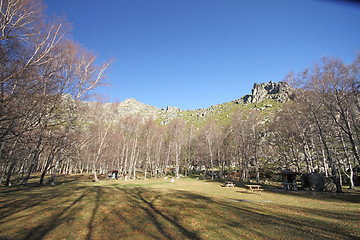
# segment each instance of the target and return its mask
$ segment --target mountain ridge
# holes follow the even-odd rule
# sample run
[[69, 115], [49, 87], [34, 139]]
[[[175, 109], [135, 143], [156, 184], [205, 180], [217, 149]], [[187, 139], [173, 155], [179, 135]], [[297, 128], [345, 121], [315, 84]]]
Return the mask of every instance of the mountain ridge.
[[[116, 121], [120, 118], [132, 115], [136, 115], [145, 118], [152, 118], [160, 124], [165, 125], [178, 117], [186, 122], [194, 122], [206, 119], [211, 116], [216, 116], [218, 120], [225, 121], [233, 111], [241, 106], [242, 107], [256, 108], [260, 110], [273, 107], [273, 105], [278, 105], [283, 103], [289, 101], [294, 90], [288, 83], [280, 81], [279, 83], [270, 81], [269, 83], [254, 83], [252, 93], [232, 101], [213, 105], [207, 108], [194, 109], [190, 110], [183, 110], [177, 107], [168, 106], [160, 109], [154, 106], [140, 102], [133, 98], [126, 99], [123, 102], [117, 103], [80, 102], [79, 104], [86, 114], [85, 118], [91, 121], [96, 120], [93, 118], [99, 118], [105, 121], [110, 122]], [[262, 105], [258, 103], [264, 103]]]

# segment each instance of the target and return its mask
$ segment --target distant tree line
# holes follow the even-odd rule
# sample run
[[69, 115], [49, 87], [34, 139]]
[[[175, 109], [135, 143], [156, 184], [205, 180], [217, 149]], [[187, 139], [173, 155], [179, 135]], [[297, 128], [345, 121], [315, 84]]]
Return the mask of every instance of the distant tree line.
[[100, 119], [95, 122], [87, 123], [79, 119], [83, 111], [76, 102], [85, 99], [104, 81], [105, 72], [111, 61], [100, 65], [96, 64], [96, 57], [70, 39], [69, 26], [63, 19], [55, 18], [51, 21], [43, 14], [43, 7], [39, 1], [25, 0], [1, 1], [0, 44], [0, 159], [1, 181], [10, 186], [13, 174], [25, 185], [31, 174], [38, 173], [42, 184], [55, 182], [56, 174], [93, 173], [96, 182], [99, 174], [105, 174], [112, 170], [118, 170], [121, 179], [135, 179], [140, 169], [142, 178], [163, 177], [170, 173], [175, 176], [188, 175], [195, 169], [204, 169], [211, 178], [230, 176], [230, 172], [236, 172], [242, 181], [254, 180], [258, 181], [268, 173], [283, 169], [289, 169], [301, 172], [318, 172], [333, 178], [340, 192], [344, 181], [354, 188], [360, 165], [359, 147], [360, 139], [360, 103], [359, 84], [360, 54], [349, 65], [339, 59], [323, 58], [321, 62], [299, 73], [291, 73], [285, 78], [296, 90], [290, 101], [282, 105], [281, 110], [267, 116], [259, 110], [246, 108], [237, 110], [230, 116], [231, 121], [223, 124], [211, 117], [199, 128], [178, 118], [163, 126], [150, 119], [145, 119], [140, 116], [127, 116], [110, 123]]

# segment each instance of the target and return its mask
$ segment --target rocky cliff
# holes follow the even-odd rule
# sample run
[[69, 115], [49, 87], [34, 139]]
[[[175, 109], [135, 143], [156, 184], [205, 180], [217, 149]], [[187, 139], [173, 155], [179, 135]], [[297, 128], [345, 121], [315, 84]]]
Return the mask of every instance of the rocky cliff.
[[285, 82], [281, 82], [277, 83], [270, 81], [269, 83], [265, 83], [259, 84], [255, 83], [251, 95], [245, 95], [242, 99], [244, 103], [258, 103], [266, 99], [273, 99], [279, 103], [283, 103], [289, 101], [290, 97], [294, 91], [294, 90], [289, 84]]

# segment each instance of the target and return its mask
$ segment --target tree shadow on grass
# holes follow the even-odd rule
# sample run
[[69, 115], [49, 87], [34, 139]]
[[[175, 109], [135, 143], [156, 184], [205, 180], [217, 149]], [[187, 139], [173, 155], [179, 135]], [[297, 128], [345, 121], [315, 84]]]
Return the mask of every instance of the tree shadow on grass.
[[[78, 213], [83, 210], [83, 204], [89, 201], [90, 194], [96, 193], [95, 207], [88, 226], [89, 231], [89, 235], [91, 238], [91, 231], [92, 223], [99, 205], [99, 199], [101, 198], [102, 190], [98, 187], [68, 186], [45, 187], [37, 189], [34, 193], [34, 189], [28, 189], [21, 192], [13, 192], [11, 196], [15, 200], [10, 200], [0, 206], [0, 226], [5, 225], [9, 222], [20, 222], [24, 220], [25, 226], [19, 225], [17, 227], [16, 239], [41, 239], [53, 230], [62, 224], [71, 222], [77, 218], [79, 214]], [[30, 224], [31, 219], [35, 219], [34, 223]], [[4, 236], [0, 234], [0, 238], [9, 238]], [[30, 228], [25, 225], [36, 225]]]
[[17, 213], [22, 212], [37, 206], [42, 205], [46, 202], [50, 202], [59, 197], [67, 197], [71, 193], [66, 193], [60, 190], [56, 189], [47, 189], [43, 188], [34, 188], [28, 189], [21, 191], [16, 190], [5, 194], [3, 196], [7, 195], [12, 197], [12, 200], [7, 200], [0, 203], [1, 208], [0, 209], [0, 223], [6, 218]]
[[101, 198], [103, 197], [104, 193], [103, 189], [100, 187], [95, 187], [96, 197], [95, 201], [95, 205], [93, 208], [89, 223], [88, 224], [88, 232], [86, 236], [86, 239], [88, 240], [92, 239], [94, 224], [95, 218], [98, 212], [99, 207], [101, 203]]
[[[358, 237], [353, 235], [345, 228], [335, 223], [342, 217], [335, 218], [335, 213], [330, 211], [292, 207], [288, 208], [285, 206], [268, 203], [264, 204], [257, 202], [232, 202], [216, 199], [192, 192], [182, 191], [171, 191], [166, 194], [162, 194], [153, 190], [141, 188], [136, 188], [118, 189], [126, 194], [131, 204], [141, 209], [145, 214], [144, 218], [149, 218], [155, 226], [160, 235], [165, 239], [173, 239], [174, 233], [170, 231], [168, 226], [172, 226], [176, 233], [182, 236], [176, 238], [197, 239], [202, 239], [201, 229], [195, 229], [184, 223], [193, 218], [206, 228], [206, 226], [217, 226], [214, 228], [205, 229], [206, 232], [210, 233], [210, 238], [226, 238], [228, 234], [242, 238], [286, 238], [288, 237], [322, 239], [326, 238], [335, 239], [339, 238], [346, 239], [355, 239]], [[349, 220], [356, 220], [356, 215], [350, 215]], [[325, 219], [320, 221], [317, 215], [323, 215]], [[305, 217], [302, 213], [306, 210]]]
[[[326, 211], [320, 211], [327, 220], [318, 220], [319, 211], [311, 209], [293, 207], [283, 206], [278, 206], [275, 204], [261, 204], [260, 208], [256, 207], [256, 205], [252, 203], [244, 203], [240, 206], [235, 206], [225, 202], [221, 204], [227, 208], [232, 208], [234, 213], [237, 215], [242, 216], [243, 228], [255, 233], [257, 237], [266, 238], [283, 238], [285, 232], [288, 237], [303, 239], [358, 239], [359, 236], [355, 236], [341, 226], [332, 221], [328, 220], [335, 215]], [[306, 209], [306, 216], [302, 215]], [[337, 219], [341, 219], [341, 216], [337, 216]], [[275, 235], [268, 235], [272, 232]]]
[[41, 224], [31, 229], [24, 238], [24, 240], [31, 239], [41, 239], [45, 236], [52, 230], [62, 223], [68, 221], [74, 216], [76, 215], [76, 213], [79, 209], [73, 207], [82, 200], [87, 195], [85, 191], [83, 194], [67, 207], [66, 207], [59, 213], [51, 217], [48, 221]]
[[[233, 201], [219, 197], [213, 197], [191, 191], [168, 189], [162, 192], [159, 188], [141, 187], [137, 186], [131, 187], [115, 184], [111, 185], [72, 186], [68, 185], [51, 188], [45, 188], [40, 192], [26, 191], [21, 193], [25, 196], [16, 195], [14, 199], [5, 204], [12, 214], [6, 214], [6, 211], [0, 211], [0, 219], [12, 220], [14, 213], [17, 217], [22, 218], [21, 211], [31, 215], [19, 220], [30, 221], [32, 216], [38, 219], [31, 228], [24, 228], [13, 237], [17, 239], [39, 239], [47, 237], [70, 239], [72, 230], [67, 230], [67, 226], [74, 230], [73, 220], [81, 220], [81, 225], [77, 222], [75, 234], [79, 231], [83, 232], [82, 239], [126, 239], [206, 239], [210, 238], [215, 239], [284, 238], [313, 239], [357, 239], [356, 232], [352, 234], [348, 229], [348, 225], [339, 225], [342, 219], [355, 222], [359, 219], [356, 214], [349, 213], [339, 214], [338, 210], [333, 211], [315, 208], [300, 207], [271, 203]], [[38, 216], [47, 212], [50, 213], [40, 219]], [[8, 237], [0, 234], [0, 239]], [[14, 208], [8, 208], [13, 204]]]
[[196, 232], [190, 230], [183, 226], [179, 221], [178, 217], [174, 215], [166, 213], [158, 208], [154, 203], [162, 196], [158, 193], [154, 192], [149, 193], [149, 191], [145, 189], [140, 187], [134, 188], [116, 188], [123, 192], [130, 197], [130, 201], [144, 211], [151, 220], [156, 227], [159, 232], [164, 238], [169, 239], [173, 239], [172, 234], [168, 230], [166, 226], [164, 226], [168, 224], [163, 224], [160, 220], [165, 220], [165, 222], [177, 229], [177, 232], [182, 234], [184, 238], [191, 239], [200, 239]]

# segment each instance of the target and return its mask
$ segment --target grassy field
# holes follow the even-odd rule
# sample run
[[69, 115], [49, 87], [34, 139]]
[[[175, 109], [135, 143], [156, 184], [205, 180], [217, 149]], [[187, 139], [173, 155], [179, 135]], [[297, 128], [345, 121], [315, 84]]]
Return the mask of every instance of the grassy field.
[[55, 186], [7, 187], [0, 187], [0, 239], [162, 239], [360, 239], [360, 192], [347, 192], [343, 194], [297, 192], [289, 193], [271, 190], [272, 186], [263, 186], [266, 190], [261, 194], [252, 194], [247, 192], [239, 182], [235, 188], [222, 188], [219, 182], [192, 179], [188, 178], [177, 179], [171, 184], [169, 179], [162, 179], [127, 181], [109, 180], [93, 183], [87, 176], [77, 175], [61, 179], [62, 183]]

